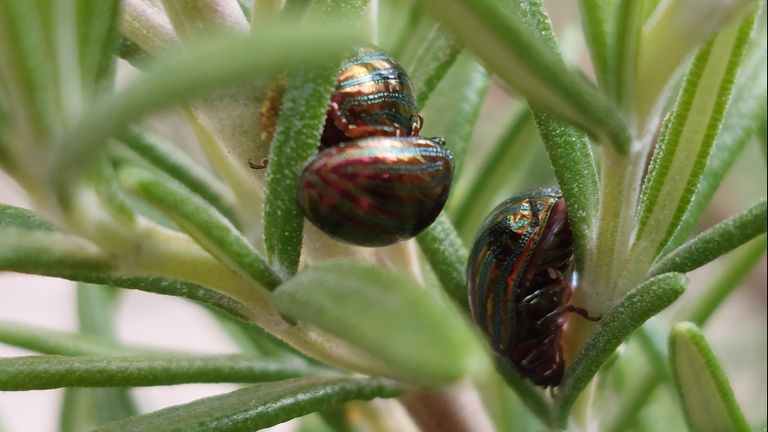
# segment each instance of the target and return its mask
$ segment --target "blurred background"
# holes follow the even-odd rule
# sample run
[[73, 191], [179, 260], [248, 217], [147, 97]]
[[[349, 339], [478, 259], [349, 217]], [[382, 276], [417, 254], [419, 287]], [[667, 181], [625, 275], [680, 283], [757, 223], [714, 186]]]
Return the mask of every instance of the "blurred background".
[[[722, 362], [735, 390], [736, 396], [751, 424], [765, 425], [767, 398], [768, 318], [766, 314], [766, 260], [764, 256], [750, 275], [720, 309], [703, 330]], [[208, 312], [189, 301], [124, 289], [120, 299], [116, 320], [119, 339], [128, 344], [198, 353], [232, 353], [238, 351]], [[0, 320], [9, 321], [61, 331], [77, 331], [74, 284], [65, 280], [0, 272]], [[755, 139], [744, 151], [712, 202], [700, 230], [710, 226], [742, 210], [766, 194], [766, 159]], [[26, 392], [0, 392], [0, 432], [44, 432], [57, 430], [62, 390]], [[486, 156], [485, 149], [497, 140], [509, 123], [520, 103], [496, 81], [492, 81], [463, 169], [472, 171]], [[131, 390], [142, 411], [151, 411], [233, 389], [233, 385], [184, 385]], [[550, 1], [550, 9], [568, 59], [589, 74], [588, 58], [578, 26], [576, 2]], [[524, 172], [514, 173], [515, 181], [498, 189], [497, 202], [530, 189], [554, 184], [542, 145], [532, 141], [533, 149], [528, 156], [530, 160]], [[202, 160], [194, 135], [174, 111], [155, 116], [149, 122], [164, 135]], [[691, 282], [688, 292], [671, 309], [682, 307], [723, 270], [724, 260], [720, 259], [690, 274]], [[0, 203], [28, 208], [28, 200], [11, 178], [0, 172]], [[434, 114], [426, 120], [425, 134], [440, 134], [430, 122], [439, 126], [438, 111], [449, 108], [428, 106], [423, 109]], [[669, 407], [670, 393], [662, 389], [652, 396], [657, 399], [647, 409]], [[120, 83], [128, 82], [138, 73], [125, 63], [120, 62]], [[0, 344], [0, 357], [26, 355], [31, 353]], [[292, 430], [290, 424], [273, 429]]]

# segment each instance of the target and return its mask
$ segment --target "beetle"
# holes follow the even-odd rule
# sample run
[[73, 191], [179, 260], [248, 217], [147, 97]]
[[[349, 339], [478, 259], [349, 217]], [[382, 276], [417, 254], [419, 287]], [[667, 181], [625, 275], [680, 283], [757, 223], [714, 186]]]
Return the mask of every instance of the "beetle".
[[298, 202], [307, 219], [331, 237], [360, 246], [384, 246], [413, 237], [433, 222], [441, 211], [448, 197], [454, 169], [453, 155], [445, 148], [443, 138], [407, 137], [381, 137], [376, 136], [347, 142], [325, 149], [303, 169], [298, 183], [297, 196]]
[[418, 113], [415, 93], [411, 80], [399, 64], [386, 54], [371, 48], [362, 48], [357, 51], [356, 55], [343, 63], [337, 76], [336, 87], [330, 99], [326, 121], [321, 140], [322, 148], [338, 145], [343, 142], [365, 137], [378, 136], [409, 136], [418, 135], [422, 126], [422, 118]]
[[467, 268], [468, 298], [472, 317], [488, 338], [493, 350], [524, 377], [542, 387], [557, 387], [560, 383], [565, 369], [561, 343], [566, 314], [572, 312], [593, 320], [584, 309], [569, 304], [575, 280], [573, 238], [567, 215], [567, 207], [558, 188], [546, 188], [506, 200], [493, 210], [484, 222], [473, 244]]

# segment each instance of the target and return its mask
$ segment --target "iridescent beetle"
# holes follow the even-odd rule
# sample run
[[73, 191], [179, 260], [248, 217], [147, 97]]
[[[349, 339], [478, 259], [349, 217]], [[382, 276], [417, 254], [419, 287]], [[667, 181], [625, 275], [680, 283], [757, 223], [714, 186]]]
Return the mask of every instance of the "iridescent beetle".
[[336, 88], [331, 98], [326, 122], [321, 141], [323, 147], [328, 147], [354, 139], [375, 136], [406, 136], [418, 135], [422, 124], [422, 119], [419, 115], [413, 86], [409, 77], [395, 60], [385, 54], [370, 48], [359, 49], [355, 56], [342, 64], [337, 79]]
[[372, 137], [347, 142], [324, 150], [303, 169], [297, 193], [299, 205], [308, 219], [331, 237], [361, 246], [381, 246], [391, 244], [414, 236], [433, 222], [446, 202], [452, 179], [454, 163], [451, 153], [445, 149], [443, 138], [405, 137]]
[[565, 203], [559, 190], [555, 188], [547, 188], [525, 195], [508, 199], [494, 209], [485, 221], [475, 240], [469, 259], [467, 272], [469, 301], [472, 317], [488, 337], [493, 349], [524, 377], [541, 386], [554, 387], [560, 384], [564, 370], [561, 342], [566, 313], [573, 312], [592, 320], [584, 309], [569, 305], [574, 279], [574, 257], [572, 236]]
[[[343, 62], [336, 79], [336, 86], [329, 103], [325, 125], [321, 137], [321, 149], [331, 147], [354, 139], [378, 136], [406, 137], [418, 135], [422, 127], [423, 119], [418, 113], [415, 93], [411, 80], [399, 64], [389, 56], [372, 48], [361, 48], [356, 52], [355, 56]], [[266, 139], [270, 140], [274, 131], [274, 121], [285, 84], [284, 80], [278, 80], [268, 90], [267, 96], [261, 106], [262, 130]], [[249, 166], [253, 169], [265, 169], [268, 163], [267, 158], [259, 161], [249, 161]]]

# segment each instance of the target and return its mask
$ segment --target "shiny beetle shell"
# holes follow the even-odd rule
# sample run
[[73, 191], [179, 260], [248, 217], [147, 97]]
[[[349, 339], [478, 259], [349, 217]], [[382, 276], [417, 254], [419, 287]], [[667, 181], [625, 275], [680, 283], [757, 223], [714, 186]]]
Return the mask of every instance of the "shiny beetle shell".
[[485, 221], [474, 243], [470, 256], [467, 273], [469, 302], [473, 318], [487, 336], [493, 349], [524, 377], [531, 379], [535, 384], [546, 387], [555, 387], [561, 382], [564, 369], [561, 341], [565, 311], [582, 310], [567, 305], [571, 295], [574, 257], [572, 235], [568, 221], [565, 203], [558, 189], [550, 188], [506, 200], [495, 209]]
[[321, 141], [323, 147], [328, 147], [350, 140], [374, 136], [408, 136], [417, 135], [421, 128], [421, 118], [418, 114], [415, 93], [410, 79], [402, 68], [390, 56], [366, 47], [358, 51], [356, 56], [343, 63], [337, 78], [336, 88], [331, 98], [326, 122]]
[[449, 194], [454, 165], [453, 156], [443, 147], [441, 138], [430, 139], [422, 137], [373, 137], [348, 142], [322, 151], [302, 172], [297, 193], [299, 204], [308, 220], [331, 237], [361, 246], [383, 246], [413, 237], [433, 222], [443, 207]]

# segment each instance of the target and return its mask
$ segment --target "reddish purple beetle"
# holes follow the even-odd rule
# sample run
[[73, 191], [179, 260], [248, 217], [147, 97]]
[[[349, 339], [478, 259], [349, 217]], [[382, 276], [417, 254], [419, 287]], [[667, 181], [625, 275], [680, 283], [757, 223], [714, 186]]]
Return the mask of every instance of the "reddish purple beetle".
[[344, 142], [360, 138], [375, 136], [409, 136], [418, 135], [422, 125], [422, 119], [419, 115], [413, 86], [409, 77], [395, 60], [385, 54], [370, 48], [363, 48], [358, 51], [356, 56], [343, 63], [338, 74], [336, 88], [331, 98], [326, 122], [321, 141], [323, 147], [329, 147]]
[[573, 267], [574, 257], [572, 236], [565, 203], [559, 190], [554, 187], [505, 200], [488, 216], [476, 238], [469, 258], [467, 274], [469, 301], [472, 317], [487, 336], [494, 351], [523, 376], [540, 386], [554, 387], [559, 385], [563, 377], [564, 363], [561, 341], [566, 313], [573, 312], [592, 320], [584, 309], [568, 304], [572, 293], [574, 276]]
[[324, 150], [306, 166], [301, 174], [297, 195], [299, 204], [308, 220], [331, 237], [361, 246], [382, 246], [413, 237], [435, 220], [447, 200], [453, 174], [454, 162], [451, 153], [445, 149], [442, 138], [406, 137], [372, 137], [347, 142]]

